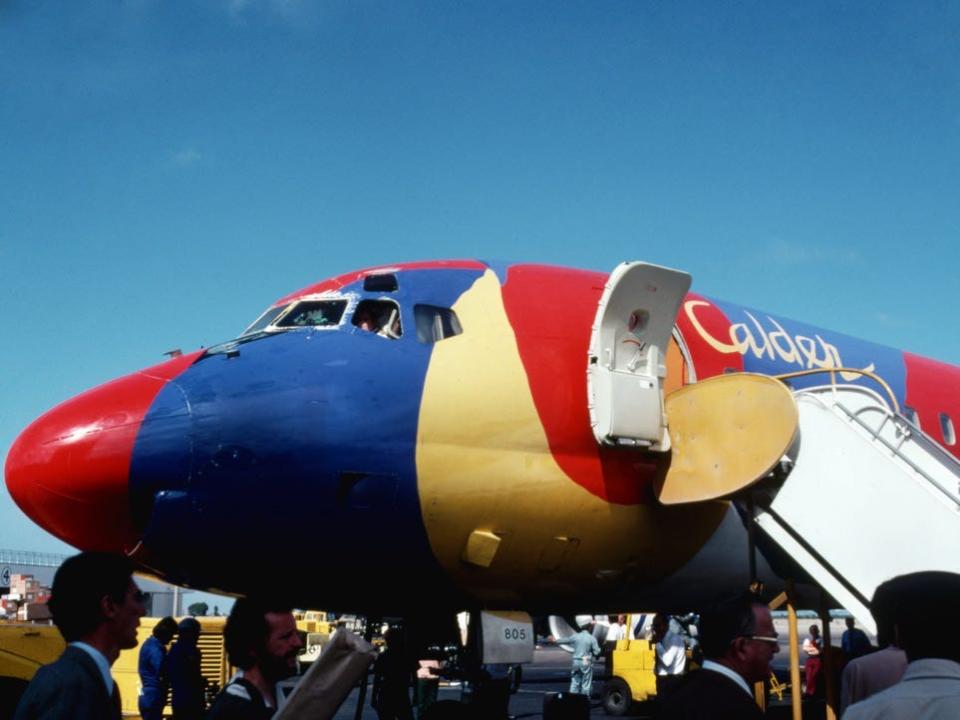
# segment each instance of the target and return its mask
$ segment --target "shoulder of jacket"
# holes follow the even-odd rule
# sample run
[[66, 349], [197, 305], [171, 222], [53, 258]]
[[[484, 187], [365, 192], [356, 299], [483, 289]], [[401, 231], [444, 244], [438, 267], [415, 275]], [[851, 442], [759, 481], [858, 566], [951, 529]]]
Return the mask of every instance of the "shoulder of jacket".
[[84, 651], [77, 648], [68, 647], [55, 662], [40, 667], [34, 677], [44, 677], [48, 675], [56, 676], [71, 673], [73, 669], [79, 666], [86, 668], [92, 666], [96, 668], [95, 662]]
[[246, 701], [252, 702], [253, 698], [249, 690], [245, 684], [235, 681], [226, 686], [224, 690], [225, 694], [242, 699]]

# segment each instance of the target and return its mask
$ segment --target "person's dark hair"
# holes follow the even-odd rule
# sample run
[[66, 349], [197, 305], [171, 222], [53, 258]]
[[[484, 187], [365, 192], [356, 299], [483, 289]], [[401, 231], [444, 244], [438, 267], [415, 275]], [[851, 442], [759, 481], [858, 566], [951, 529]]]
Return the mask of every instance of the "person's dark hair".
[[766, 606], [758, 595], [746, 591], [736, 595], [722, 598], [701, 613], [698, 637], [705, 657], [712, 659], [723, 657], [731, 644], [737, 637], [750, 635], [755, 632], [754, 606]]
[[942, 658], [960, 662], [960, 626], [949, 621], [960, 600], [960, 575], [948, 572], [928, 571], [899, 576], [883, 583], [875, 590], [870, 609], [878, 625], [878, 638], [882, 644], [893, 640], [894, 627], [899, 647], [905, 652], [910, 662], [926, 658]]
[[133, 563], [124, 556], [98, 552], [84, 552], [67, 559], [56, 572], [48, 605], [53, 621], [67, 642], [79, 640], [95, 630], [104, 620], [101, 609], [101, 600], [107, 596], [117, 603], [124, 602], [132, 577]]
[[170, 640], [171, 637], [177, 633], [178, 627], [177, 623], [173, 617], [168, 616], [161, 619], [155, 626], [152, 632], [153, 636], [165, 642]]
[[195, 643], [201, 632], [201, 625], [194, 617], [187, 617], [180, 621], [178, 628], [180, 640], [186, 641], [190, 643]]
[[257, 664], [258, 658], [264, 649], [269, 630], [266, 618], [266, 613], [286, 613], [292, 611], [290, 606], [278, 601], [252, 597], [238, 599], [231, 610], [224, 629], [224, 642], [230, 663], [243, 670], [248, 670]]

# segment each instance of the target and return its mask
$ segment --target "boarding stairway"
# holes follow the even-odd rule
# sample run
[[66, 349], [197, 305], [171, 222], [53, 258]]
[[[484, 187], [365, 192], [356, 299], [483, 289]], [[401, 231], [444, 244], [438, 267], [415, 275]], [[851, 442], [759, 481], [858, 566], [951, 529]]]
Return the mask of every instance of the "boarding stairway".
[[872, 631], [876, 632], [868, 603], [877, 585], [890, 577], [914, 571], [943, 570], [960, 573], [960, 462], [869, 389], [857, 385], [831, 386], [794, 392], [799, 414], [799, 429], [782, 484], [754, 488], [752, 510], [754, 522], [836, 600]]

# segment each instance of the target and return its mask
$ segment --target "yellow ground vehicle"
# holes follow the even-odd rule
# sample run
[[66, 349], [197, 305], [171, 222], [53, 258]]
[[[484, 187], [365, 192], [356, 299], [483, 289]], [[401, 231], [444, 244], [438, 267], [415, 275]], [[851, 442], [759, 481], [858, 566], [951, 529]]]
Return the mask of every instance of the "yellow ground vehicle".
[[[49, 625], [0, 624], [0, 720], [11, 717], [21, 694], [40, 666], [53, 662], [64, 651], [65, 643], [57, 628]], [[232, 674], [224, 652], [223, 633], [225, 617], [197, 617], [202, 631], [198, 643], [201, 653], [201, 670], [209, 685], [223, 686]], [[138, 646], [122, 652], [112, 668], [112, 674], [120, 689], [122, 700], [122, 709], [125, 714], [138, 714], [137, 700], [140, 689], [140, 681], [137, 668], [140, 645], [149, 637], [160, 618], [142, 618], [138, 631]]]
[[[655, 668], [656, 656], [654, 647], [649, 640], [644, 638], [635, 640], [627, 639], [618, 640], [610, 656], [610, 679], [606, 682], [603, 694], [603, 703], [605, 711], [609, 714], [618, 716], [626, 713], [633, 702], [645, 701], [656, 695], [656, 683]], [[632, 620], [628, 620], [628, 627], [632, 627]]]
[[[643, 638], [635, 640], [627, 639], [618, 641], [608, 660], [610, 679], [605, 686], [603, 697], [603, 705], [607, 714], [619, 716], [627, 713], [632, 703], [645, 701], [657, 696], [656, 675], [656, 654], [655, 645], [648, 639]], [[690, 638], [686, 638], [687, 672], [698, 667], [698, 657], [691, 648]], [[634, 616], [628, 614], [627, 627], [634, 628]], [[687, 625], [687, 622], [681, 622], [681, 626]]]
[[323, 648], [327, 643], [334, 629], [334, 624], [326, 612], [310, 610], [306, 611], [298, 611], [294, 613], [298, 630], [302, 631], [304, 638], [304, 650], [299, 659], [302, 664], [311, 663], [318, 659]]
[[0, 623], [0, 720], [6, 720], [12, 716], [20, 697], [31, 679], [39, 667], [56, 659], [65, 648], [65, 642], [57, 629], [49, 625], [15, 624]]
[[317, 633], [329, 635], [331, 632], [331, 622], [327, 613], [322, 611], [306, 610], [308, 611], [299, 611], [295, 613], [296, 620], [298, 629], [305, 633]]
[[[232, 675], [224, 649], [223, 631], [226, 617], [196, 617], [202, 628], [198, 643], [201, 654], [201, 671], [209, 686], [216, 684], [221, 689]], [[140, 647], [145, 640], [151, 636], [153, 629], [161, 618], [142, 618], [138, 631], [138, 647], [122, 651], [112, 668], [112, 674], [120, 689], [122, 701], [122, 709], [125, 714], [135, 714], [139, 712], [137, 704], [140, 688], [140, 680], [138, 672], [138, 663]], [[168, 706], [167, 713], [172, 712]]]
[[[11, 717], [21, 694], [40, 666], [54, 661], [64, 651], [65, 643], [57, 628], [49, 625], [0, 624], [0, 720]], [[210, 686], [223, 687], [232, 674], [224, 650], [223, 633], [226, 617], [197, 617], [202, 629], [198, 643], [201, 653], [201, 671]], [[140, 646], [151, 634], [160, 618], [142, 618], [138, 631], [138, 646], [122, 652], [112, 668], [112, 674], [121, 691], [122, 709], [125, 714], [138, 714], [137, 700], [140, 689], [140, 681], [137, 668]]]

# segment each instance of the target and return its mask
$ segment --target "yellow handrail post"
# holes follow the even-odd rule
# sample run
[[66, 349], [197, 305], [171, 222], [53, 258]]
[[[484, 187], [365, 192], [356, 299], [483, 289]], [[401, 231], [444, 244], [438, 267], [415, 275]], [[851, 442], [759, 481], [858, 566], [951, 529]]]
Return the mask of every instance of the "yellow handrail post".
[[791, 690], [792, 720], [802, 720], [801, 689], [799, 662], [799, 652], [798, 629], [795, 602], [795, 593], [793, 580], [787, 580], [787, 602], [789, 633], [790, 668]]
[[822, 662], [822, 672], [824, 676], [826, 695], [826, 709], [825, 720], [836, 720], [837, 716], [836, 711], [836, 691], [833, 668], [833, 656], [831, 643], [830, 616], [826, 606], [824, 595], [821, 588], [820, 595], [820, 617], [823, 628], [823, 648], [821, 652]]
[[[763, 712], [766, 710], [766, 686], [769, 681], [771, 687], [771, 693], [778, 693], [778, 699], [782, 701], [782, 694], [786, 686], [781, 686], [776, 684], [776, 677], [774, 674], [771, 679], [757, 682], [754, 686], [754, 693], [757, 704]], [[767, 604], [771, 611], [779, 609], [786, 601], [786, 593], [781, 593]]]

